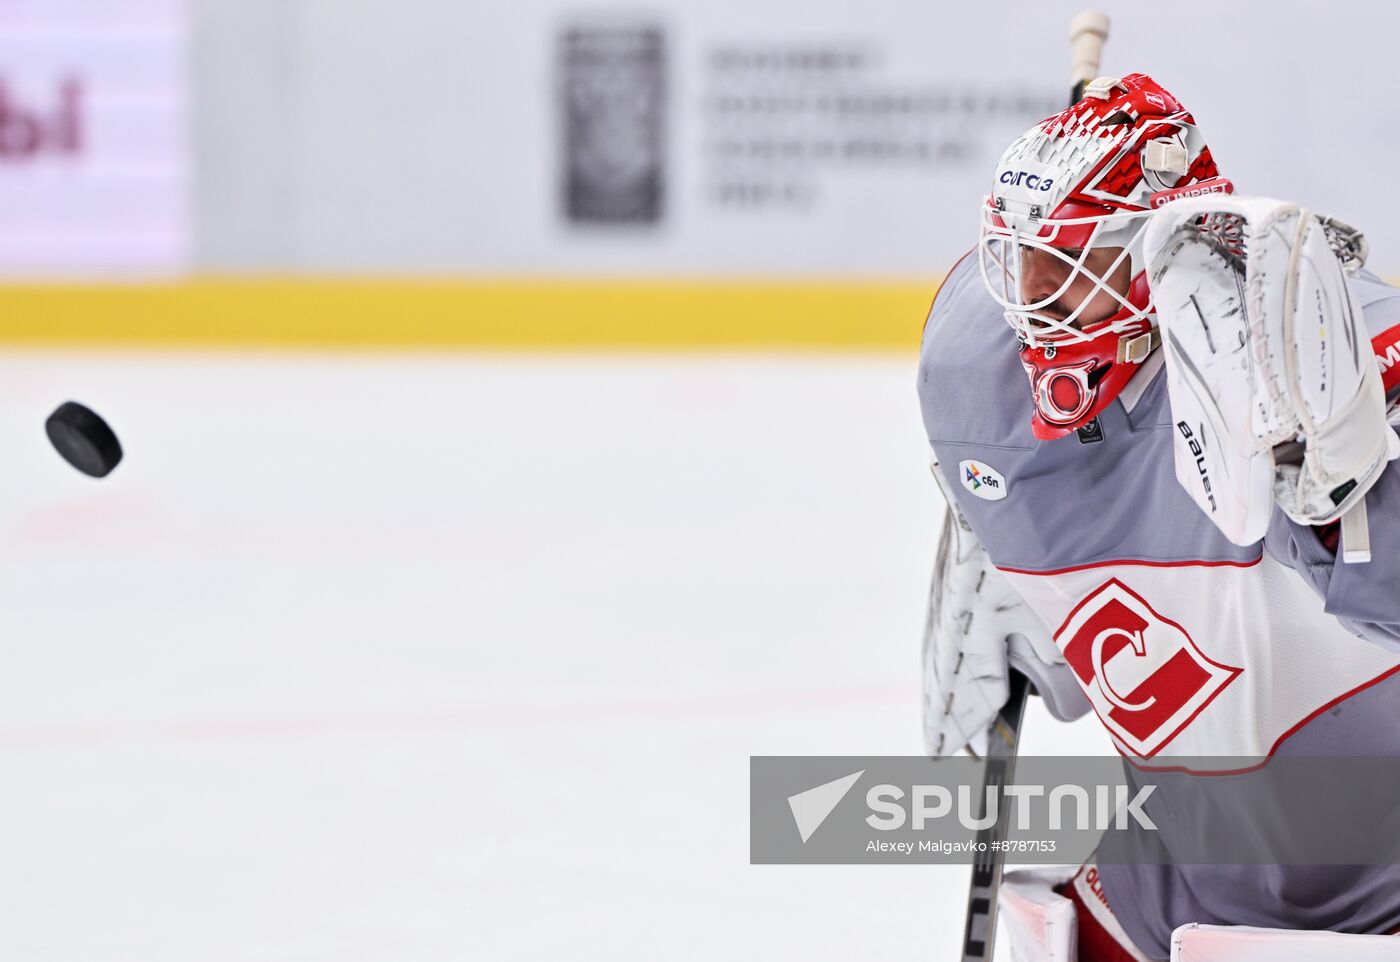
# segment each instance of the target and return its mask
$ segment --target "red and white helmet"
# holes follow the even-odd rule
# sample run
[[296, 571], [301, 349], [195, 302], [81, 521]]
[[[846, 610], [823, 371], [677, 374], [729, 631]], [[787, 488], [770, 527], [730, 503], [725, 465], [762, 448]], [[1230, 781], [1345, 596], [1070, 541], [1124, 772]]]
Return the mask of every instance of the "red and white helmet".
[[[1034, 126], [1010, 146], [1000, 161], [993, 190], [983, 201], [979, 259], [986, 287], [1003, 308], [1021, 343], [1021, 360], [1032, 383], [1034, 435], [1045, 440], [1064, 436], [1098, 416], [1159, 344], [1142, 251], [1143, 228], [1152, 209], [1178, 196], [1233, 189], [1218, 173], [1209, 149], [1188, 111], [1167, 91], [1143, 73], [1120, 78], [1100, 78], [1087, 85], [1082, 101]], [[1064, 283], [1051, 295], [1027, 302], [1021, 285], [1023, 257], [1033, 250], [1051, 255], [1068, 267]], [[1100, 291], [1110, 295], [1117, 309], [1109, 318], [1082, 324], [1080, 316]], [[1057, 303], [1081, 277], [1091, 282], [1089, 292], [1068, 313]], [[1085, 266], [1092, 250], [1122, 248], [1106, 269], [1096, 274]], [[1120, 273], [1125, 260], [1131, 265], [1126, 292], [1116, 289], [1105, 280]]]

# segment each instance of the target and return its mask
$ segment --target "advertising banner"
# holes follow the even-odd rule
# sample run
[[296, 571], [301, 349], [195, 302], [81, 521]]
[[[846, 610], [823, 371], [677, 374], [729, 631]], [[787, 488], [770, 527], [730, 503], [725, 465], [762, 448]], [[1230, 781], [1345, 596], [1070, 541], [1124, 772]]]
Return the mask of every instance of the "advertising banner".
[[188, 199], [186, 41], [183, 4], [174, 0], [8, 0], [0, 5], [0, 235], [0, 276], [14, 278], [169, 274], [185, 268], [189, 254]]

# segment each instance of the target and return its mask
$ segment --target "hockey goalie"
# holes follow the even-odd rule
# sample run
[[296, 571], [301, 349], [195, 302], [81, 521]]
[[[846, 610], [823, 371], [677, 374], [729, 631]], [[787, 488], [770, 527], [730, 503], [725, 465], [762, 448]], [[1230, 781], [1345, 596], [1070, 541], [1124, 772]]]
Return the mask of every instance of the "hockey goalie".
[[[1172, 94], [1144, 74], [1093, 80], [1079, 103], [1033, 127], [1006, 149], [982, 203], [979, 245], [949, 273], [926, 322], [917, 386], [937, 476], [950, 504], [925, 661], [927, 749], [936, 756], [973, 748], [1007, 697], [1009, 671], [1024, 673], [1062, 721], [1094, 711], [1128, 764], [1170, 766], [1173, 759], [1289, 754], [1400, 756], [1400, 438], [1391, 420], [1400, 390], [1400, 292], [1365, 270], [1366, 244], [1360, 232], [1298, 204], [1251, 195], [1224, 178], [1191, 115]], [[1018, 959], [1400, 959], [1400, 866], [1094, 864], [1070, 872], [1010, 872], [1002, 888], [1002, 919]]]

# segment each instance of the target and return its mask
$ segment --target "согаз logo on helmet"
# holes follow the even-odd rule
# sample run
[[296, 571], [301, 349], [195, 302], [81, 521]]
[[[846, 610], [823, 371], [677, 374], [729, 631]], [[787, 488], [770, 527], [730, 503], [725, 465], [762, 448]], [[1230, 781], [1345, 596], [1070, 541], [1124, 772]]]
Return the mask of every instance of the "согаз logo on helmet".
[[1046, 177], [1022, 170], [1006, 170], [999, 177], [1000, 183], [1010, 186], [1023, 186], [1028, 190], [1045, 192], [1051, 190], [1055, 179]]

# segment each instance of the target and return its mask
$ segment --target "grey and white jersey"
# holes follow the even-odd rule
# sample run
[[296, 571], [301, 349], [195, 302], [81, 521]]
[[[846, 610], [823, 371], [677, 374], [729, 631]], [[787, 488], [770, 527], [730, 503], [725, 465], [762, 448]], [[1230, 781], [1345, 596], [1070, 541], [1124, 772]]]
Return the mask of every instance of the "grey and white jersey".
[[[950, 273], [931, 310], [925, 330], [917, 384], [928, 439], [961, 509], [999, 567], [1053, 632], [1054, 640], [1121, 755], [1140, 768], [1172, 767], [1171, 759], [1279, 755], [1400, 755], [1400, 468], [1400, 461], [1388, 467], [1368, 499], [1373, 551], [1371, 564], [1338, 564], [1313, 531], [1276, 512], [1265, 542], [1244, 548], [1228, 542], [1175, 480], [1167, 383], [1159, 352], [1099, 418], [1095, 434], [1039, 442], [1030, 432], [1031, 399], [1012, 331], [986, 291], [973, 258], [964, 258]], [[1188, 922], [1378, 932], [1400, 926], [1400, 866], [1185, 866], [1100, 865], [1105, 894], [1127, 932], [1147, 954], [1166, 959], [1173, 927]], [[1355, 280], [1389, 387], [1400, 379], [1400, 319], [1400, 292], [1365, 274]]]

